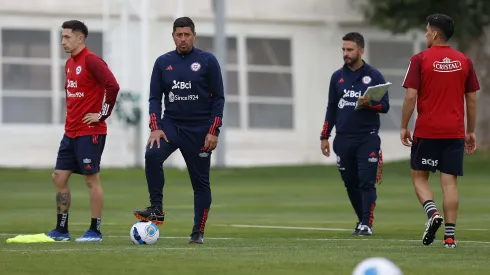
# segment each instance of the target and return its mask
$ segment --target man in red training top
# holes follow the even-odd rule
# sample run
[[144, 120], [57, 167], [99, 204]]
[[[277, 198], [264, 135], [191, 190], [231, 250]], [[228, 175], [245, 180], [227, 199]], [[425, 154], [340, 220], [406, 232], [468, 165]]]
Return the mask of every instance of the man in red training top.
[[[443, 192], [443, 207], [445, 220], [444, 246], [448, 248], [455, 248], [456, 244], [454, 234], [458, 209], [457, 177], [463, 175], [463, 159], [465, 148], [467, 153], [471, 154], [475, 151], [476, 93], [480, 88], [471, 60], [462, 53], [450, 47], [447, 43], [454, 33], [454, 22], [449, 16], [442, 14], [432, 14], [427, 19], [426, 35], [428, 48], [412, 57], [403, 85], [407, 90], [403, 106], [400, 138], [403, 144], [411, 147], [411, 174], [416, 194], [426, 213], [428, 218], [426, 229], [423, 235], [423, 245], [429, 245], [434, 241], [437, 231], [442, 224], [443, 219], [434, 202], [433, 193], [428, 184], [429, 172], [440, 171], [440, 182]], [[416, 103], [418, 112], [413, 139], [407, 127]], [[464, 121], [465, 99], [467, 123], [466, 130]]]
[[71, 195], [68, 183], [71, 173], [82, 174], [89, 189], [91, 209], [91, 225], [88, 231], [75, 241], [80, 242], [98, 242], [102, 240], [102, 235], [100, 231], [100, 226], [103, 204], [103, 193], [100, 183], [99, 175], [101, 156], [104, 148], [107, 131], [105, 120], [109, 117], [115, 104], [119, 88], [117, 81], [105, 62], [99, 57], [90, 51], [85, 45], [85, 40], [88, 35], [88, 30], [84, 23], [74, 20], [62, 23], [62, 44], [65, 51], [71, 54], [65, 65], [66, 80], [65, 84], [67, 113], [66, 114], [65, 133], [61, 141], [58, 153], [55, 170], [52, 176], [56, 191], [57, 213], [57, 221], [56, 228], [46, 235], [57, 241], [70, 241], [70, 235], [68, 228], [68, 213], [71, 202]]

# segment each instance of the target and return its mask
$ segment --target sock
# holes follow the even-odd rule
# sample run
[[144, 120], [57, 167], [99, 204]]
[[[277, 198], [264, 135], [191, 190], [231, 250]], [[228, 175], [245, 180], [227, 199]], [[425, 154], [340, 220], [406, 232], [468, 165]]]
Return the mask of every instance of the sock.
[[347, 189], [347, 193], [352, 206], [358, 218], [358, 221], [361, 222], [362, 220], [362, 198], [360, 190], [357, 188], [345, 188]]
[[376, 203], [377, 198], [376, 189], [374, 186], [370, 186], [367, 188], [361, 188], [362, 202], [362, 223], [363, 225], [367, 225], [372, 228], [374, 217], [374, 211]]
[[100, 233], [100, 230], [101, 218], [93, 218], [92, 217], [91, 222], [90, 230], [95, 231], [95, 232]]
[[445, 230], [444, 239], [448, 238], [452, 238], [454, 241], [455, 226], [457, 225], [450, 223], [446, 223], [445, 226]]
[[423, 203], [423, 207], [427, 214], [428, 218], [431, 218], [435, 212], [438, 212], [435, 204], [434, 201], [430, 200], [428, 200]]
[[194, 221], [193, 232], [198, 231], [204, 233], [205, 226], [207, 221], [209, 211], [211, 204], [212, 199], [211, 195], [211, 191], [209, 185], [201, 185], [201, 188], [194, 190], [194, 211], [195, 209]]
[[57, 214], [57, 221], [56, 230], [61, 233], [68, 233], [68, 213], [64, 213], [62, 214]]
[[155, 143], [153, 149], [147, 149], [145, 156], [145, 173], [148, 187], [148, 191], [150, 195], [150, 201], [151, 205], [162, 209], [163, 192], [164, 184], [164, 173], [162, 165], [164, 160], [163, 161], [162, 156], [166, 153], [163, 152], [164, 148], [156, 149], [156, 145]]

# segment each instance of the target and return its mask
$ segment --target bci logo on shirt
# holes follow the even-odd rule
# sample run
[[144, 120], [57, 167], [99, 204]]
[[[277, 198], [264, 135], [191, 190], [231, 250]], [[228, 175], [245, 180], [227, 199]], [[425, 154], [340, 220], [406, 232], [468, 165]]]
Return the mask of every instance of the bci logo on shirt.
[[347, 99], [352, 98], [359, 98], [361, 95], [361, 91], [355, 92], [357, 91], [344, 89], [342, 98], [340, 99], [338, 103], [338, 107], [339, 109], [343, 109], [345, 107], [355, 107], [356, 105], [356, 101], [351, 101]]
[[77, 81], [67, 80], [67, 88], [77, 88]]
[[343, 98], [357, 98], [361, 96], [361, 91], [355, 92], [357, 91], [349, 90], [344, 89], [343, 92], [344, 93]]
[[172, 90], [177, 89], [191, 89], [191, 81], [186, 82], [173, 80], [173, 83]]

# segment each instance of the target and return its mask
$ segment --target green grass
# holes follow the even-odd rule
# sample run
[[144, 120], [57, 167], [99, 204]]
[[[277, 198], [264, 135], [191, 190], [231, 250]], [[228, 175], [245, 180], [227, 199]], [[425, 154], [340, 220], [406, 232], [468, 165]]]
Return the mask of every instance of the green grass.
[[[488, 274], [490, 267], [490, 191], [488, 158], [473, 155], [465, 160], [466, 175], [460, 179], [460, 212], [456, 229], [458, 249], [446, 249], [441, 246], [442, 231], [433, 245], [428, 247], [422, 245], [421, 236], [424, 229], [425, 215], [415, 196], [409, 176], [409, 167], [407, 162], [385, 164], [383, 184], [378, 187], [378, 203], [375, 214], [375, 236], [363, 239], [349, 235], [356, 221], [336, 167], [281, 167], [246, 169], [213, 169], [212, 174], [213, 205], [207, 223], [205, 244], [201, 246], [189, 246], [186, 241], [192, 227], [193, 209], [193, 195], [187, 172], [171, 169], [166, 169], [165, 208], [168, 217], [160, 232], [163, 238], [154, 246], [138, 246], [130, 243], [129, 234], [130, 226], [136, 222], [131, 210], [146, 206], [148, 197], [143, 169], [104, 170], [102, 176], [105, 199], [103, 223], [104, 242], [96, 244], [61, 243], [37, 244], [5, 244], [4, 239], [17, 234], [47, 232], [53, 228], [56, 218], [55, 212], [54, 189], [50, 180], [51, 171], [0, 169], [0, 274], [133, 274], [137, 272], [157, 272], [163, 274], [282, 274], [351, 274], [356, 264], [367, 257], [380, 256], [389, 258], [401, 267], [405, 274]], [[88, 229], [90, 218], [88, 193], [81, 177], [75, 176], [71, 180], [72, 196], [72, 208], [70, 212], [70, 230], [74, 238]], [[431, 181], [437, 205], [442, 208], [438, 174], [432, 174]], [[285, 226], [301, 228], [291, 229], [238, 227], [236, 225]], [[346, 231], [310, 230], [314, 228], [340, 228]]]

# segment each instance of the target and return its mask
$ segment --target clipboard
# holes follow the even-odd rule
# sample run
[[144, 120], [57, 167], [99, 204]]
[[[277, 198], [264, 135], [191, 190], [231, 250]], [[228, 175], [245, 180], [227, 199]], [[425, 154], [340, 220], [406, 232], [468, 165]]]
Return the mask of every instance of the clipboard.
[[[380, 101], [387, 92], [392, 83], [388, 82], [384, 84], [380, 84], [373, 86], [368, 87], [363, 96], [368, 98], [371, 101]], [[356, 105], [355, 110], [357, 110], [362, 109], [362, 108], [358, 106], [356, 101]]]

